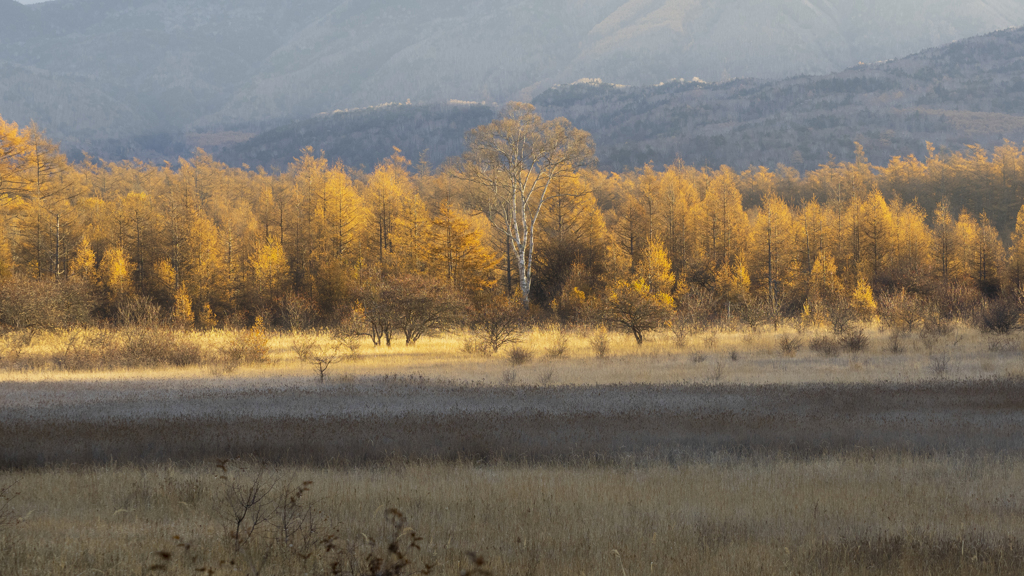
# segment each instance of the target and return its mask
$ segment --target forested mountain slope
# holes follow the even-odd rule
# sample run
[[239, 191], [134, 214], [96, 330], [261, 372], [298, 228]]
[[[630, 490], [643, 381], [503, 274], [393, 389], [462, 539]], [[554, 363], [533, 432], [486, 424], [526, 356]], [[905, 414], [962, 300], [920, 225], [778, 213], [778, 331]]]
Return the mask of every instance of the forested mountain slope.
[[[621, 170], [651, 162], [658, 166], [680, 159], [691, 165], [746, 167], [782, 163], [801, 170], [812, 169], [833, 159], [853, 162], [856, 142], [862, 143], [872, 163], [886, 164], [891, 156], [928, 156], [926, 142], [935, 143], [938, 152], [959, 150], [974, 143], [990, 149], [1006, 140], [1024, 141], [1024, 29], [1013, 29], [977, 37], [889, 62], [859, 66], [831, 75], [797, 77], [776, 81], [744, 79], [720, 83], [675, 81], [647, 87], [628, 87], [593, 81], [556, 86], [532, 100], [545, 117], [567, 116], [577, 127], [592, 132], [603, 169]], [[331, 115], [299, 122], [226, 150], [222, 157], [229, 162], [284, 167], [302, 146], [309, 145], [351, 165], [370, 164], [391, 154], [390, 145], [398, 146], [414, 158], [425, 148], [458, 151], [462, 140], [456, 129], [449, 132], [456, 141], [441, 140], [435, 127], [453, 114], [452, 107], [393, 106]], [[356, 123], [372, 117], [373, 130], [351, 128]], [[421, 145], [428, 134], [434, 136], [429, 145]]]
[[451, 99], [497, 102], [531, 98], [552, 85], [589, 77], [622, 84], [647, 85], [673, 78], [700, 77], [713, 82], [736, 77], [780, 77], [833, 72], [855, 64], [891, 58], [972, 35], [1024, 24], [1024, 0], [735, 0], [516, 0], [500, 3], [466, 0], [372, 2], [368, 0], [295, 0], [285, 3], [256, 0], [60, 0], [30, 6], [0, 0], [0, 116], [23, 123], [33, 120], [66, 145], [112, 156], [171, 156], [187, 142], [181, 135], [188, 131], [259, 130], [319, 113], [391, 102], [442, 102]]

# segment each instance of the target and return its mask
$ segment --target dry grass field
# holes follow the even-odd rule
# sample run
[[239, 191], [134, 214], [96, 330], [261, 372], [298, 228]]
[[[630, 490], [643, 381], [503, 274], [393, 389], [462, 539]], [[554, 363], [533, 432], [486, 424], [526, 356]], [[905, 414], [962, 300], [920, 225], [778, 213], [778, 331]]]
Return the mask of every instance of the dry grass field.
[[[435, 574], [1019, 574], [1024, 570], [1024, 368], [1020, 336], [991, 336], [961, 327], [942, 335], [905, 335], [893, 353], [890, 335], [871, 328], [864, 351], [810, 350], [814, 332], [737, 332], [693, 336], [681, 347], [672, 334], [657, 334], [640, 348], [621, 335], [609, 334], [605, 357], [596, 355], [593, 334], [534, 331], [519, 345], [524, 357], [467, 354], [463, 337], [429, 338], [414, 347], [362, 348], [332, 364], [322, 382], [312, 364], [298, 361], [292, 335], [271, 335], [265, 362], [227, 366], [214, 360], [187, 367], [103, 367], [71, 372], [46, 359], [62, 349], [59, 335], [42, 337], [19, 353], [23, 364], [0, 375], [0, 574], [412, 574], [431, 564]], [[194, 335], [203, 349], [216, 350], [232, 334]], [[782, 350], [783, 337], [797, 338], [802, 345]]]
[[[600, 332], [534, 328], [514, 347], [526, 353], [527, 360], [516, 366], [509, 359], [509, 346], [490, 356], [466, 351], [469, 333], [424, 338], [415, 345], [372, 346], [364, 338], [353, 354], [342, 354], [325, 374], [331, 381], [386, 376], [421, 377], [427, 380], [485, 385], [531, 384], [543, 386], [636, 383], [832, 384], [876, 382], [906, 383], [1024, 376], [1024, 336], [985, 334], [972, 327], [955, 324], [942, 333], [911, 333], [899, 335], [894, 353], [893, 333], [873, 324], [864, 329], [865, 349], [854, 353], [848, 350], [812, 351], [813, 340], [830, 336], [825, 330], [795, 328], [719, 331], [686, 336], [682, 342], [670, 331], [652, 333], [640, 347], [628, 333], [606, 332], [606, 351], [602, 358], [594, 348]], [[265, 361], [250, 363], [223, 360], [221, 352], [244, 340], [245, 332], [217, 330], [187, 334], [183, 366], [146, 370], [145, 358], [125, 370], [99, 342], [117, 341], [125, 336], [97, 329], [40, 335], [14, 355], [7, 344], [4, 380], [21, 382], [94, 381], [194, 380], [208, 383], [211, 376], [230, 385], [241, 380], [278, 378], [283, 381], [314, 380], [318, 370], [299, 360], [295, 350], [297, 336], [287, 332], [268, 334]], [[150, 335], [156, 346], [167, 343], [165, 333]], [[0, 364], [5, 361], [5, 343], [0, 339]], [[785, 340], [796, 343], [787, 353], [781, 347]]]
[[[394, 562], [386, 550], [393, 537], [386, 510], [397, 507], [404, 515], [405, 527], [423, 539], [412, 549], [410, 532], [402, 531], [396, 549], [408, 554], [410, 574], [431, 563], [436, 574], [461, 574], [475, 568], [468, 551], [484, 559], [483, 568], [494, 574], [629, 574], [1020, 574], [1024, 567], [1024, 462], [1014, 458], [878, 455], [800, 459], [784, 457], [711, 457], [682, 464], [543, 466], [416, 463], [365, 468], [291, 467], [262, 470], [252, 464], [204, 465], [106, 466], [33, 470], [0, 475], [3, 481], [17, 481], [16, 511], [23, 519], [0, 536], [0, 572], [7, 574], [197, 574], [212, 569], [214, 574], [371, 574], [364, 562], [369, 555]], [[254, 488], [268, 490], [259, 522], [252, 515], [237, 522], [242, 499]]]

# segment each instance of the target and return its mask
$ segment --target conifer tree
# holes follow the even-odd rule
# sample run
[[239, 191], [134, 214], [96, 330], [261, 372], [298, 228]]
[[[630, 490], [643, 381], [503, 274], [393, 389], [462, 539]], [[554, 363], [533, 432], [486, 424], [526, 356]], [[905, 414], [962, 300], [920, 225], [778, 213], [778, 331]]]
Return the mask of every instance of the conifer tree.
[[1011, 237], [1011, 244], [1007, 261], [1007, 279], [1012, 287], [1018, 290], [1024, 289], [1024, 205], [1018, 212], [1015, 229]]

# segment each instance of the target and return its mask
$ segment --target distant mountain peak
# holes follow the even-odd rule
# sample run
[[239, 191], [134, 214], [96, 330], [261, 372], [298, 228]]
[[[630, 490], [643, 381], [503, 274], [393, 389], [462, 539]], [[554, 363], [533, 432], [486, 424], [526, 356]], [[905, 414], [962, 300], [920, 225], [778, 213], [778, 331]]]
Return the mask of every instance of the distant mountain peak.
[[653, 86], [672, 78], [701, 78], [712, 82], [754, 77], [771, 79], [836, 72], [856, 63], [882, 61], [969, 36], [1024, 24], [1024, 0], [685, 0], [517, 0], [487, 3], [476, 0], [415, 1], [247, 0], [60, 0], [27, 7], [10, 0], [0, 0], [0, 68], [14, 66], [15, 73], [0, 75], [0, 116], [23, 123], [34, 119], [53, 136], [77, 147], [120, 146], [122, 155], [140, 151], [131, 142], [172, 140], [185, 132], [256, 131], [326, 111], [359, 109], [385, 102], [418, 102], [531, 100], [549, 88], [582, 79], [603, 79], [602, 86]]

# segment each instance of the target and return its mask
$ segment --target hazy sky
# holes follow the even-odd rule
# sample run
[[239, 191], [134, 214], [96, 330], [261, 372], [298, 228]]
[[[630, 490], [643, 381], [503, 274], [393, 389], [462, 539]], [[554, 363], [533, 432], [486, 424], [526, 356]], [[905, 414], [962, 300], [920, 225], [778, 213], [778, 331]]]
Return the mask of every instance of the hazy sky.
[[23, 4], [33, 4], [47, 1], [49, 0], [15, 0]]

